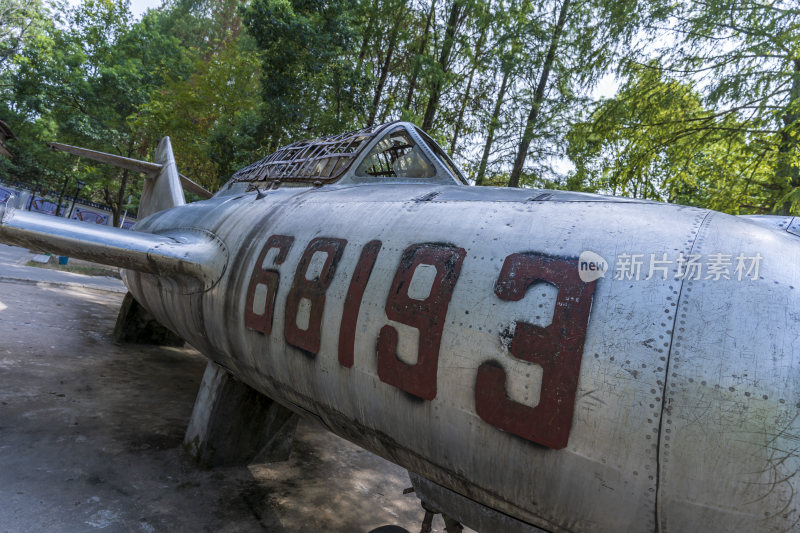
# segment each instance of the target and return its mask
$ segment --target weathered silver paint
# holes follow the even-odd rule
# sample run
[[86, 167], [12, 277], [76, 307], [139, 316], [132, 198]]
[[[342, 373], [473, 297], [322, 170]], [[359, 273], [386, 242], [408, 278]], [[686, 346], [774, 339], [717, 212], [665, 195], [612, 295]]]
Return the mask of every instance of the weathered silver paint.
[[426, 509], [443, 510], [447, 515], [462, 524], [468, 524], [471, 529], [482, 532], [500, 531], [504, 533], [544, 533], [541, 529], [479, 504], [457, 493], [435, 484], [425, 478], [409, 472], [413, 488], [417, 497], [424, 502]]
[[23, 246], [68, 256], [74, 256], [104, 264], [146, 272], [165, 278], [162, 283], [168, 283], [180, 293], [206, 290], [219, 280], [227, 265], [228, 253], [223, 242], [203, 228], [181, 227], [156, 234], [137, 232], [38, 214], [0, 204], [0, 240], [7, 244]]
[[[800, 375], [799, 371], [800, 241], [783, 222], [764, 225], [702, 209], [565, 192], [462, 187], [452, 180], [433, 186], [423, 180], [394, 183], [390, 180], [342, 179], [341, 184], [317, 188], [293, 187], [247, 192], [247, 183], [233, 184], [210, 200], [161, 211], [136, 225], [139, 231], [161, 235], [201, 232], [230, 253], [220, 279], [191, 294], [151, 273], [126, 270], [125, 281], [137, 299], [162, 322], [251, 386], [291, 408], [318, 418], [336, 433], [452, 491], [519, 520], [547, 530], [561, 532], [796, 531], [798, 527]], [[517, 319], [545, 326], [550, 319], [555, 295], [545, 283], [533, 286], [521, 302], [500, 301], [493, 292], [504, 258], [520, 251], [575, 258], [588, 249], [614, 264], [619, 254], [761, 253], [761, 276], [755, 280], [674, 280], [674, 264], [668, 279], [615, 280], [612, 272], [597, 281], [583, 355], [568, 447], [553, 451], [490, 426], [475, 413], [475, 384], [478, 365], [492, 358], [501, 363], [509, 377], [508, 396], [521, 403], [535, 406], [540, 390], [540, 368], [509, 357], [507, 339]], [[423, 402], [378, 379], [375, 342], [383, 325], [391, 324], [400, 332], [400, 358], [412, 364], [418, 342], [413, 329], [387, 320], [385, 310], [388, 292], [403, 251], [413, 243], [451, 243], [467, 251], [447, 314], [438, 366], [437, 396]], [[309, 241], [321, 236], [348, 240], [326, 298], [320, 352], [312, 358], [284, 341], [285, 301], [299, 260]], [[246, 291], [259, 252], [270, 235], [294, 236], [296, 242], [281, 266], [272, 333], [268, 337], [244, 326]], [[377, 238], [383, 244], [363, 298], [356, 330], [354, 367], [346, 369], [337, 362], [337, 344], [345, 297], [362, 246]]]
[[[212, 290], [186, 298], [160, 289], [147, 274], [128, 273], [127, 280], [135, 295], [165, 323], [251, 385], [274, 398], [319, 416], [332, 430], [444, 486], [522, 520], [555, 531], [667, 531], [674, 524], [723, 532], [742, 524], [759, 531], [791, 531], [797, 522], [798, 458], [791, 443], [798, 438], [797, 310], [799, 278], [792, 265], [799, 264], [800, 242], [794, 236], [706, 210], [652, 203], [619, 202], [598, 196], [571, 202], [528, 202], [531, 191], [516, 191], [519, 201], [511, 201], [511, 191], [486, 189], [480, 201], [447, 201], [448, 194], [459, 195], [457, 185], [437, 188], [441, 195], [429, 201], [416, 200], [432, 190], [425, 186], [383, 184], [319, 189], [279, 189], [262, 199], [234, 192], [194, 206], [190, 220], [182, 208], [163, 212], [143, 224], [146, 231], [162, 231], [179, 224], [213, 222], [208, 228], [237, 251], [228, 272]], [[591, 249], [612, 262], [618, 253], [688, 253], [711, 241], [726, 253], [759, 251], [764, 257], [763, 279], [747, 282], [616, 281], [609, 277], [599, 280], [590, 319], [569, 446], [561, 451], [548, 450], [487, 425], [474, 412], [474, 383], [479, 363], [498, 357], [511, 375], [511, 396], [530, 403], [538, 393], [535, 367], [509, 359], [501, 334], [517, 317], [535, 321], [540, 304], [552, 302], [532, 289], [525, 301], [502, 303], [491, 293], [504, 256], [530, 250], [572, 257]], [[468, 254], [448, 312], [439, 364], [439, 393], [433, 402], [416, 402], [376, 378], [375, 339], [386, 320], [383, 307], [401, 252], [412, 243], [443, 241], [466, 247]], [[284, 342], [284, 303], [294, 268], [308, 240], [318, 236], [345, 237], [349, 242], [327, 296], [321, 352], [313, 361]], [[273, 334], [268, 338], [243, 327], [244, 292], [258, 251], [271, 234], [295, 235], [299, 241], [282, 267]], [[361, 246], [373, 238], [384, 243], [361, 308], [353, 369], [338, 366], [336, 344], [345, 292]], [[414, 354], [413, 330], [405, 332], [408, 353]]]

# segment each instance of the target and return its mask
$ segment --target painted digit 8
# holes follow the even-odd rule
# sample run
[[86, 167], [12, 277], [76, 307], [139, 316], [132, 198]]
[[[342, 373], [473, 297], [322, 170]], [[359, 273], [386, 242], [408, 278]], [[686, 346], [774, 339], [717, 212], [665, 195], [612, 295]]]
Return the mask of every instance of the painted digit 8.
[[[316, 238], [311, 241], [304, 252], [297, 266], [292, 286], [287, 297], [285, 309], [285, 322], [284, 333], [287, 342], [311, 355], [316, 355], [319, 351], [321, 340], [321, 325], [326, 296], [326, 292], [332, 281], [339, 261], [347, 241], [343, 239], [331, 238]], [[306, 278], [313, 256], [318, 252], [326, 254], [325, 261], [318, 276], [310, 280]], [[307, 329], [301, 329], [297, 324], [297, 319], [302, 299], [307, 299], [310, 304], [310, 315]]]

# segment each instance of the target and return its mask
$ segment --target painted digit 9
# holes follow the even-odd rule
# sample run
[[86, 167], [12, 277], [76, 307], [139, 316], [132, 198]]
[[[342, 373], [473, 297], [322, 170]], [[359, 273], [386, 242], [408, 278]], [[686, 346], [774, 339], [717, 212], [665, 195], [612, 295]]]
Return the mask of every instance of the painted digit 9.
[[536, 407], [530, 407], [510, 400], [505, 392], [506, 376], [502, 367], [495, 361], [484, 362], [478, 369], [475, 397], [477, 413], [482, 419], [498, 428], [553, 449], [562, 449], [568, 444], [584, 344], [596, 281], [584, 284], [578, 276], [577, 259], [564, 259], [533, 253], [518, 253], [507, 256], [495, 286], [495, 293], [501, 300], [518, 301], [525, 297], [527, 289], [536, 282], [553, 284], [558, 290], [552, 322], [545, 328], [518, 320], [510, 348], [511, 356], [542, 366], [543, 372], [540, 401]]
[[278, 253], [274, 260], [274, 266], [282, 265], [294, 241], [294, 237], [281, 235], [273, 235], [268, 240], [260, 253], [254, 266], [247, 292], [247, 296], [245, 308], [245, 326], [266, 335], [271, 333], [275, 303], [275, 298], [278, 290], [280, 275], [277, 269], [265, 268], [264, 262], [270, 250], [277, 249]]
[[[466, 254], [466, 250], [447, 244], [424, 243], [410, 246], [404, 252], [390, 289], [385, 308], [386, 315], [391, 320], [414, 327], [419, 330], [418, 358], [416, 364], [410, 366], [397, 358], [398, 331], [390, 325], [384, 326], [379, 333], [377, 368], [380, 380], [425, 400], [433, 400], [436, 395], [439, 350], [448, 306]], [[436, 271], [429, 293], [423, 300], [410, 297], [409, 290], [415, 272], [421, 264], [434, 266]]]
[[[343, 239], [331, 238], [316, 238], [309, 243], [298, 264], [292, 286], [287, 297], [285, 309], [285, 324], [284, 331], [286, 342], [312, 355], [316, 355], [319, 351], [321, 340], [321, 326], [326, 297], [326, 292], [332, 281], [339, 261], [347, 242]], [[296, 324], [302, 300], [308, 300], [310, 307], [308, 325], [306, 329], [302, 329]], [[312, 280], [307, 276], [313, 257], [318, 253], [325, 253], [325, 259], [320, 271]]]

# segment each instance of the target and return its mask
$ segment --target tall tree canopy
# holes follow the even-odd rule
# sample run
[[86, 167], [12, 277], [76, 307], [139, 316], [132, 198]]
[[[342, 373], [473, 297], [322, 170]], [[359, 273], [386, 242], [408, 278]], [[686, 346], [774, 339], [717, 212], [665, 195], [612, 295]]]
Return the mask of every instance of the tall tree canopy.
[[[669, 200], [706, 205], [734, 213], [798, 212], [800, 201], [800, 25], [800, 5], [791, 1], [760, 2], [723, 0], [712, 2], [683, 2], [670, 6], [661, 19], [649, 27], [658, 44], [627, 63], [627, 87], [610, 102], [603, 102], [589, 121], [578, 123], [572, 131], [572, 145], [578, 160], [580, 179], [605, 191], [605, 180], [648, 181], [649, 194]], [[660, 172], [652, 174], [640, 165], [647, 158], [656, 159], [667, 154]], [[666, 182], [693, 194], [676, 195], [657, 189]], [[693, 95], [683, 105], [673, 98], [680, 92]], [[629, 159], [632, 147], [637, 145], [641, 157]], [[615, 169], [610, 175], [608, 162], [613, 161]], [[620, 136], [630, 141], [620, 145]]]
[[[294, 140], [400, 119], [416, 122], [442, 144], [476, 184], [552, 187], [613, 193], [711, 207], [733, 213], [800, 212], [800, 7], [795, 0], [702, 2], [645, 0], [173, 0], [134, 19], [125, 0], [86, 0], [72, 7], [63, 0], [0, 0], [0, 115], [20, 137], [10, 143], [14, 158], [0, 161], [0, 178], [24, 182], [33, 188], [61, 191], [74, 179], [84, 179], [90, 198], [112, 205], [117, 218], [132, 194], [136, 199], [141, 177], [46, 151], [45, 141], [60, 141], [139, 158], [148, 158], [162, 135], [170, 135], [181, 172], [214, 190], [235, 170]], [[616, 80], [617, 94], [597, 96], [600, 80]]]

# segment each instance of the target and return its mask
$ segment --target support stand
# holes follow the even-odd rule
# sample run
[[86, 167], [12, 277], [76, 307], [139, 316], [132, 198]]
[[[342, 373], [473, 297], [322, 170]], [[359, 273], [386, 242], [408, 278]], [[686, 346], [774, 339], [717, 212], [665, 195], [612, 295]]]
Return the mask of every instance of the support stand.
[[165, 346], [183, 346], [184, 340], [173, 332], [162, 325], [143, 307], [134, 299], [129, 291], [125, 296], [119, 312], [114, 331], [114, 340], [119, 343], [153, 344]]
[[296, 414], [235, 378], [225, 369], [213, 362], [208, 362], [184, 441], [185, 448], [204, 467], [227, 466], [282, 461], [288, 459], [298, 418]]

